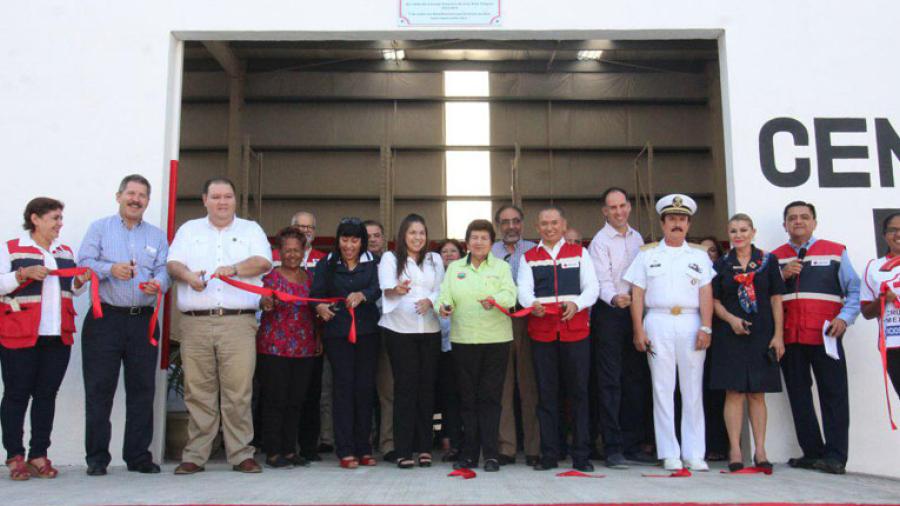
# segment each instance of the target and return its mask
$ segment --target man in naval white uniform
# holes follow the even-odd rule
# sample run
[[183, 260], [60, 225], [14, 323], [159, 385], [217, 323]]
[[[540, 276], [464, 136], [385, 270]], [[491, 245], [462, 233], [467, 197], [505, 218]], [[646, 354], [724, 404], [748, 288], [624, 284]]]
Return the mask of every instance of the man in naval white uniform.
[[[656, 205], [664, 236], [663, 241], [644, 245], [623, 278], [633, 285], [631, 313], [634, 332], [634, 344], [638, 351], [647, 352], [652, 379], [655, 433], [658, 457], [663, 460], [666, 470], [679, 470], [684, 466], [695, 471], [709, 471], [705, 456], [705, 431], [702, 384], [705, 355], [710, 344], [713, 307], [711, 280], [716, 274], [705, 250], [685, 242], [692, 218], [698, 207], [692, 198], [679, 194], [671, 194], [660, 199]], [[677, 373], [682, 402], [681, 427], [681, 446], [676, 438], [674, 414], [674, 393]]]

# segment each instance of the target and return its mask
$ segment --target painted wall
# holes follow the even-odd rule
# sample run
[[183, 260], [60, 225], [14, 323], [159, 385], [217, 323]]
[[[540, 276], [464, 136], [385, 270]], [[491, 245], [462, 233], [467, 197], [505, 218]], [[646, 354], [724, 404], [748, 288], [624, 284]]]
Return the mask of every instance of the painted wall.
[[[75, 248], [91, 220], [114, 211], [114, 182], [129, 171], [145, 173], [155, 187], [147, 219], [163, 223], [164, 172], [178, 132], [172, 130], [178, 96], [169, 91], [177, 87], [177, 38], [363, 39], [475, 37], [482, 38], [720, 38], [726, 153], [732, 209], [750, 213], [758, 222], [760, 246], [772, 248], [784, 239], [780, 215], [782, 204], [797, 197], [815, 201], [820, 209], [819, 235], [845, 242], [858, 271], [875, 252], [871, 208], [898, 207], [897, 190], [878, 186], [873, 118], [887, 118], [900, 128], [900, 104], [894, 94], [900, 70], [887, 64], [888, 49], [898, 47], [900, 37], [892, 23], [900, 9], [888, 1], [845, 2], [834, 0], [785, 2], [653, 1], [561, 1], [551, 4], [535, 0], [504, 1], [503, 27], [490, 30], [398, 30], [394, 1], [294, 2], [257, 1], [251, 4], [234, 0], [202, 1], [110, 2], [25, 2], [9, 9], [0, 24], [0, 91], [0, 151], [4, 152], [5, 171], [0, 200], [6, 203], [0, 222], [3, 238], [17, 234], [23, 205], [36, 194], [52, 195], [68, 202], [62, 239]], [[895, 456], [900, 447], [900, 435], [889, 431], [884, 409], [883, 388], [875, 348], [875, 324], [861, 321], [846, 336], [852, 409], [850, 470], [900, 476]], [[812, 119], [829, 117], [865, 118], [866, 133], [832, 135], [834, 143], [868, 145], [868, 159], [837, 161], [835, 170], [871, 172], [873, 188], [820, 188]], [[761, 175], [759, 159], [759, 127], [777, 116], [795, 117], [810, 130], [810, 147], [794, 147], [783, 134], [775, 145], [776, 157], [783, 171], [796, 155], [810, 158], [814, 175], [799, 187], [778, 189]], [[82, 462], [83, 417], [80, 350], [76, 347], [59, 402], [52, 458], [61, 464]], [[770, 456], [778, 462], [797, 454], [785, 399], [770, 395]], [[113, 452], [121, 445], [121, 402], [117, 403]], [[87, 303], [82, 297], [78, 307], [83, 314]]]

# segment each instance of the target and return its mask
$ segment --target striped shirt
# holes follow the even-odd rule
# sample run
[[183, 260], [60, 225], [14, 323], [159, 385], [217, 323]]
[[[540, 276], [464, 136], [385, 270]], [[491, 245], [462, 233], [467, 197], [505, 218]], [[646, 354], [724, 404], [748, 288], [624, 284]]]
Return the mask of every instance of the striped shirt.
[[521, 239], [515, 243], [514, 251], [511, 253], [507, 250], [504, 241], [496, 241], [492, 247], [491, 253], [496, 257], [507, 262], [511, 268], [511, 274], [515, 283], [517, 281], [518, 269], [521, 258], [525, 252], [538, 245], [533, 242], [523, 239]]
[[[144, 221], [142, 221], [129, 230], [120, 215], [116, 214], [96, 221], [91, 224], [81, 244], [78, 254], [78, 265], [91, 268], [97, 275], [100, 280], [99, 294], [102, 302], [112, 305], [124, 307], [141, 306], [152, 306], [155, 302], [155, 296], [144, 294], [139, 288], [139, 284], [153, 279], [159, 282], [162, 291], [168, 290], [170, 282], [166, 269], [166, 262], [168, 254], [168, 243], [162, 230]], [[111, 268], [115, 263], [133, 263], [137, 267], [134, 278], [129, 280], [120, 280], [111, 276]]]

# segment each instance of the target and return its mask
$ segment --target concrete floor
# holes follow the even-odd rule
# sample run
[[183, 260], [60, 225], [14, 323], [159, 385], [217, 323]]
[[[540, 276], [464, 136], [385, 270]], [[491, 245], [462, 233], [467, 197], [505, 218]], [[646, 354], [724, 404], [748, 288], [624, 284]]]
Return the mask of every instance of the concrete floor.
[[679, 479], [653, 479], [640, 477], [642, 473], [662, 473], [661, 468], [633, 467], [626, 471], [612, 471], [598, 466], [597, 472], [607, 475], [602, 479], [556, 477], [554, 472], [536, 472], [522, 464], [507, 466], [497, 473], [478, 473], [477, 479], [448, 478], [449, 464], [438, 464], [429, 469], [402, 470], [380, 462], [377, 467], [351, 471], [340, 469], [333, 458], [305, 468], [286, 470], [265, 469], [261, 475], [245, 475], [234, 472], [223, 461], [209, 464], [206, 472], [191, 476], [173, 476], [174, 464], [167, 464], [160, 475], [141, 475], [129, 472], [123, 467], [111, 467], [106, 477], [87, 477], [83, 466], [60, 467], [60, 476], [53, 482], [33, 479], [22, 483], [13, 483], [4, 477], [0, 478], [0, 502], [3, 506], [32, 505], [194, 504], [535, 504], [647, 502], [740, 503], [778, 502], [809, 503], [900, 504], [900, 481], [861, 475], [832, 476], [810, 471], [800, 471], [777, 465], [773, 476], [755, 475], [726, 476], [719, 473], [720, 464], [710, 472]]

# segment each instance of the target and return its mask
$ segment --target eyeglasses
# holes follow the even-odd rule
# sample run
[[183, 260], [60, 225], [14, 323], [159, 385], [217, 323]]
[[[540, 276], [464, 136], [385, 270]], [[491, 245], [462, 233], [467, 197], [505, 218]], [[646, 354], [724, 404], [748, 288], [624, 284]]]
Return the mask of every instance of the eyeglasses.
[[296, 228], [302, 230], [315, 230], [317, 226], [313, 225], [304, 225], [298, 224], [293, 226]]

